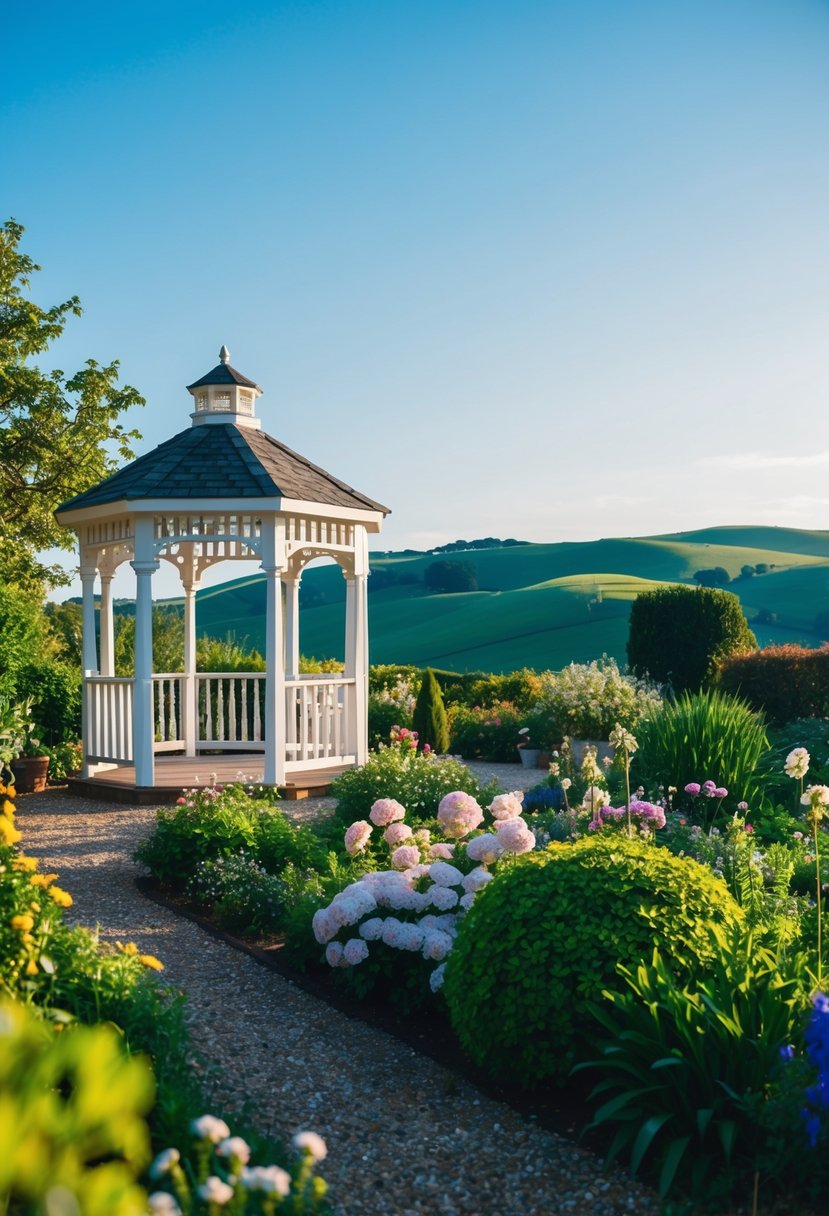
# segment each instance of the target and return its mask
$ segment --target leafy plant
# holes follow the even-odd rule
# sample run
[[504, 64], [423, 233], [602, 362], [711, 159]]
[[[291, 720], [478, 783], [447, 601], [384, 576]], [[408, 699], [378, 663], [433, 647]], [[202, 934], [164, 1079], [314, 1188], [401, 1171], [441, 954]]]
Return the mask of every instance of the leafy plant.
[[572, 663], [557, 673], [545, 671], [539, 678], [540, 690], [536, 711], [550, 715], [562, 736], [573, 736], [585, 739], [607, 739], [612, 729], [618, 724], [627, 729], [635, 729], [642, 717], [654, 711], [661, 704], [661, 697], [656, 687], [648, 681], [621, 671], [615, 660], [606, 656], [587, 664]]
[[[780, 1070], [780, 1051], [797, 1036], [802, 1012], [807, 1004], [808, 976], [799, 957], [783, 969], [779, 958], [735, 925], [728, 929], [710, 923], [704, 927], [710, 944], [704, 972], [690, 980], [661, 949], [654, 949], [650, 963], [618, 966], [625, 987], [603, 989], [604, 1004], [590, 1003], [589, 1012], [606, 1033], [598, 1058], [578, 1066], [602, 1073], [591, 1097], [604, 1099], [589, 1127], [616, 1131], [607, 1155], [612, 1159], [624, 1153], [634, 1174], [645, 1164], [656, 1174], [662, 1198], [678, 1189], [689, 1191], [695, 1200], [728, 1204], [739, 1186], [745, 1193], [756, 1170], [763, 1172], [769, 1146], [758, 1136], [757, 1108], [768, 1100], [775, 1075]], [[802, 1143], [791, 1144], [790, 1169], [802, 1150]]]
[[445, 990], [452, 1024], [467, 1054], [493, 1074], [531, 1087], [551, 1076], [564, 1077], [592, 1033], [586, 1006], [606, 988], [622, 988], [615, 969], [619, 963], [633, 965], [657, 945], [685, 977], [703, 970], [712, 952], [708, 924], [742, 925], [743, 915], [723, 884], [697, 863], [636, 839], [604, 833], [569, 845], [551, 844], [545, 852], [531, 854], [495, 877], [461, 923], [446, 969]]
[[271, 932], [278, 926], [285, 907], [284, 883], [265, 870], [254, 858], [243, 854], [202, 861], [187, 883], [187, 893], [196, 903], [208, 906], [218, 927], [252, 935]]
[[428, 668], [424, 673], [413, 714], [413, 727], [418, 735], [420, 748], [427, 747], [438, 755], [444, 755], [449, 749], [449, 731], [446, 711], [439, 685], [432, 670]]
[[717, 690], [706, 690], [699, 693], [683, 693], [674, 701], [669, 701], [642, 722], [637, 731], [639, 749], [634, 760], [634, 777], [651, 788], [661, 785], [682, 790], [689, 783], [708, 778], [729, 791], [733, 805], [744, 799], [751, 805], [759, 796], [760, 783], [756, 773], [758, 762], [769, 745], [762, 719], [743, 701]]
[[518, 732], [524, 721], [515, 706], [507, 702], [497, 702], [486, 708], [478, 706], [471, 708], [464, 705], [454, 705], [449, 712], [451, 751], [468, 759], [482, 758], [492, 761], [515, 761], [517, 754]]

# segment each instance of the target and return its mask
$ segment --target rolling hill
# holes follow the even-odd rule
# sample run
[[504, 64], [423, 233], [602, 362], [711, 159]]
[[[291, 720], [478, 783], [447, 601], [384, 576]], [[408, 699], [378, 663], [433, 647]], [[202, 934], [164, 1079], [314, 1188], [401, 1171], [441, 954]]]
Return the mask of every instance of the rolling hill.
[[[738, 595], [761, 644], [794, 640], [813, 647], [823, 640], [815, 618], [829, 607], [829, 533], [767, 527], [722, 527], [671, 535], [557, 544], [520, 544], [444, 554], [372, 554], [371, 567], [376, 579], [370, 582], [370, 645], [372, 662], [428, 664], [455, 670], [507, 671], [522, 666], [556, 669], [571, 661], [585, 661], [607, 652], [624, 662], [630, 604], [641, 591], [666, 583], [692, 583], [695, 570], [722, 566], [733, 580], [728, 589]], [[261, 650], [264, 646], [264, 583], [261, 575], [249, 576], [198, 593], [198, 633], [221, 638], [230, 633]], [[331, 565], [310, 568], [303, 577], [300, 645], [304, 655], [343, 657], [345, 585], [338, 567]], [[429, 594], [423, 582], [424, 571], [437, 559], [471, 561], [476, 571], [479, 590], [452, 594]], [[742, 567], [759, 565], [768, 572], [741, 577]]]

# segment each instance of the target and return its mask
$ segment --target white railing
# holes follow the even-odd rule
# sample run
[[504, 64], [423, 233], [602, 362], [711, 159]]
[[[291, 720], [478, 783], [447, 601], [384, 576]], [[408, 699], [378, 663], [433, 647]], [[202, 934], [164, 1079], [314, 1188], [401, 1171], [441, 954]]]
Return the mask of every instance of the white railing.
[[196, 674], [198, 732], [197, 745], [200, 749], [264, 751], [265, 728], [264, 723], [264, 689], [265, 673], [200, 673]]
[[131, 762], [133, 758], [133, 682], [131, 678], [122, 678], [98, 676], [86, 676], [84, 682], [85, 712], [85, 744], [86, 760], [96, 762]]
[[181, 750], [184, 746], [184, 676], [179, 673], [153, 674], [153, 717], [154, 751], [159, 752]]
[[356, 681], [342, 676], [306, 676], [286, 681], [286, 765], [288, 769], [321, 767], [339, 762], [345, 763], [354, 760], [354, 742], [352, 735]]

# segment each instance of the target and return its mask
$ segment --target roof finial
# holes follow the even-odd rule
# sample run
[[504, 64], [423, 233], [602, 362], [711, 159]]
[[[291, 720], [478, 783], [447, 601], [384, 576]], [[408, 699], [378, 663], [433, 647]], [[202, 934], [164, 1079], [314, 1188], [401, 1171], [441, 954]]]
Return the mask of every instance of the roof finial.
[[220, 361], [224, 364], [228, 364], [230, 359], [230, 353], [226, 345], [222, 345], [219, 355]]

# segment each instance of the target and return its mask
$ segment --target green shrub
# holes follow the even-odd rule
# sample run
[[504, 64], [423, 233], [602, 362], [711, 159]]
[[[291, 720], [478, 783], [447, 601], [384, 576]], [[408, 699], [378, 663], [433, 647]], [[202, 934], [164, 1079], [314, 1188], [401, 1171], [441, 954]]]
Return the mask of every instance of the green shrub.
[[627, 652], [629, 664], [637, 673], [669, 686], [676, 692], [697, 690], [714, 675], [720, 661], [737, 652], [757, 649], [756, 639], [749, 627], [737, 595], [719, 589], [678, 585], [659, 588], [639, 595], [632, 604]]
[[606, 656], [587, 664], [572, 663], [559, 672], [545, 672], [539, 677], [540, 692], [535, 711], [549, 716], [550, 730], [555, 730], [559, 740], [567, 736], [585, 739], [606, 739], [617, 724], [633, 731], [641, 719], [662, 704], [659, 692], [652, 684], [620, 670], [615, 659]]
[[439, 685], [432, 670], [427, 668], [423, 677], [413, 713], [413, 726], [418, 735], [418, 744], [421, 749], [427, 747], [438, 755], [444, 755], [449, 749], [449, 731], [446, 711]]
[[478, 707], [470, 708], [464, 705], [455, 705], [449, 710], [450, 738], [450, 748], [453, 754], [460, 754], [466, 759], [484, 759], [496, 762], [514, 762], [517, 758], [518, 730], [526, 723], [514, 706], [507, 702], [497, 702], [486, 708]]
[[43, 660], [24, 664], [18, 671], [16, 697], [21, 700], [32, 699], [32, 716], [42, 732], [42, 740], [46, 746], [56, 745], [80, 738], [81, 731], [81, 672], [55, 662]]
[[[643, 1164], [656, 1173], [661, 1197], [679, 1189], [721, 1212], [750, 1192], [757, 1171], [765, 1182], [771, 1160], [780, 1172], [776, 1182], [789, 1193], [803, 1164], [804, 1134], [797, 1121], [780, 1127], [767, 1111], [782, 1071], [780, 1052], [799, 1038], [803, 1011], [808, 1005], [809, 977], [800, 957], [782, 967], [779, 957], [736, 928], [728, 932], [710, 925], [711, 954], [704, 975], [682, 979], [657, 949], [650, 963], [619, 968], [625, 987], [604, 992], [608, 1005], [592, 1005], [590, 1011], [607, 1036], [600, 1046], [601, 1058], [582, 1066], [599, 1071], [602, 1077], [591, 1097], [603, 1099], [590, 1126], [605, 1133], [616, 1129], [609, 1155], [625, 1154], [634, 1175]], [[759, 1132], [764, 1124], [772, 1134], [767, 1137]]]
[[284, 887], [279, 878], [269, 873], [253, 858], [245, 854], [202, 861], [187, 884], [187, 894], [197, 903], [209, 908], [215, 923], [221, 928], [247, 935], [258, 935], [264, 932], [273, 932], [278, 926], [286, 905]]
[[16, 700], [24, 699], [17, 692], [17, 681], [20, 669], [35, 656], [41, 653], [43, 646], [44, 622], [39, 598], [33, 594], [0, 582], [0, 637], [2, 641], [0, 648], [0, 692]]
[[763, 711], [770, 723], [781, 724], [808, 717], [826, 717], [829, 713], [829, 644], [815, 650], [791, 644], [768, 647], [752, 653], [729, 656], [720, 665], [717, 682], [725, 691], [739, 695], [755, 708]]
[[402, 707], [395, 702], [375, 694], [370, 694], [368, 700], [368, 741], [370, 749], [376, 750], [381, 746], [388, 746], [393, 727], [412, 729], [412, 716], [410, 712], [403, 712]]
[[614, 834], [582, 839], [572, 845], [552, 845], [495, 876], [461, 922], [456, 943], [448, 959], [444, 987], [452, 1024], [466, 1053], [495, 1076], [530, 1087], [551, 1076], [564, 1078], [592, 1035], [586, 1007], [606, 989], [623, 989], [616, 971], [617, 964], [635, 965], [657, 946], [685, 978], [703, 969], [712, 952], [708, 926], [714, 922], [728, 926], [742, 923], [742, 914], [722, 883], [696, 863], [639, 840]]
[[636, 732], [639, 748], [634, 759], [634, 776], [652, 789], [660, 785], [682, 791], [687, 783], [713, 780], [717, 786], [728, 788], [730, 798], [725, 805], [732, 808], [743, 799], [751, 805], [759, 798], [760, 782], [756, 772], [759, 760], [770, 745], [761, 719], [745, 702], [715, 689], [693, 694], [684, 693], [642, 722]]
[[449, 792], [461, 789], [479, 800], [489, 801], [494, 794], [494, 787], [483, 788], [465, 765], [450, 758], [437, 758], [397, 746], [390, 746], [371, 756], [363, 767], [348, 770], [334, 780], [330, 792], [338, 801], [334, 818], [344, 829], [356, 820], [367, 819], [373, 802], [381, 798], [397, 799], [407, 810], [412, 823], [435, 818], [440, 800]]

